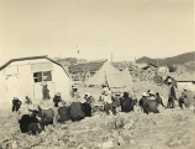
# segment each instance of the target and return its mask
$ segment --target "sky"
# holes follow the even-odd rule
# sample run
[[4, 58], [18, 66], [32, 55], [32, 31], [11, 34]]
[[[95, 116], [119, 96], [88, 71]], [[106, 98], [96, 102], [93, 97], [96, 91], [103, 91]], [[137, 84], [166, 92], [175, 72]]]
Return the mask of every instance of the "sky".
[[[48, 55], [51, 57], [74, 57], [90, 59], [95, 59], [110, 58], [111, 52], [114, 60], [131, 60], [142, 56], [159, 57], [168, 57], [195, 50], [194, 45], [195, 41], [193, 37], [194, 33], [194, 21], [195, 19], [193, 9], [194, 7], [193, 0], [0, 0], [0, 61], [2, 61], [17, 57], [44, 55]], [[79, 54], [76, 53], [79, 49]]]

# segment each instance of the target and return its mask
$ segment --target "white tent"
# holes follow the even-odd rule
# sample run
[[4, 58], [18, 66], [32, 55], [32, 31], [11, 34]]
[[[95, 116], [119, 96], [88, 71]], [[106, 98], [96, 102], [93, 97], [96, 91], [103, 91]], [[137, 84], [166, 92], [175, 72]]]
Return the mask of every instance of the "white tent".
[[99, 69], [101, 70], [97, 71], [95, 75], [87, 81], [88, 86], [89, 85], [93, 85], [100, 86], [106, 83], [107, 83], [112, 90], [117, 89], [121, 90], [124, 89], [130, 88], [132, 85], [132, 78], [127, 69], [120, 71], [113, 67], [113, 65], [108, 61], [103, 64], [103, 66]]

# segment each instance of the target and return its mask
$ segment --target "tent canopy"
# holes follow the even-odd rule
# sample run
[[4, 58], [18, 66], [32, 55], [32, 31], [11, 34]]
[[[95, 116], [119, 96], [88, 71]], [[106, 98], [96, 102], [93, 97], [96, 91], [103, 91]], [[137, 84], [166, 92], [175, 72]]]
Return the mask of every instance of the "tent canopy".
[[88, 80], [87, 84], [92, 85], [96, 85], [100, 86], [106, 83], [108, 83], [109, 87], [113, 89], [117, 89], [126, 88], [132, 85], [132, 79], [127, 69], [120, 71], [113, 67], [111, 63], [108, 61], [103, 64], [103, 65], [100, 69], [100, 70], [96, 72], [96, 73], [93, 77]]

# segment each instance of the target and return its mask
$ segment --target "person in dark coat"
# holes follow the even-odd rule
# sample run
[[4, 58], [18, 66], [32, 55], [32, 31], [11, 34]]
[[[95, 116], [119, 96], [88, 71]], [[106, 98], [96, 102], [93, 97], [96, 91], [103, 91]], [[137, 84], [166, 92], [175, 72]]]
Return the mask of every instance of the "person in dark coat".
[[30, 104], [32, 104], [32, 102], [29, 96], [26, 96], [25, 99], [25, 103], [29, 105]]
[[144, 107], [143, 109], [144, 105], [144, 102], [148, 100], [147, 97], [149, 96], [148, 93], [144, 92], [142, 95], [141, 99], [139, 101], [139, 105], [141, 109], [142, 112], [144, 112]]
[[62, 101], [61, 95], [58, 91], [58, 93], [56, 93], [53, 99], [54, 107], [58, 107], [60, 102]]
[[76, 86], [72, 86], [72, 97], [79, 97], [79, 92], [77, 87]]
[[85, 114], [82, 108], [82, 103], [80, 102], [73, 102], [70, 106], [70, 117], [72, 121], [78, 121], [84, 118], [85, 116]]
[[91, 100], [91, 95], [90, 97], [89, 93], [85, 93], [84, 97], [81, 99], [82, 109], [85, 114], [85, 116], [89, 116], [88, 117], [92, 116], [92, 106], [91, 105], [92, 101]]
[[147, 95], [149, 94], [144, 92], [142, 96], [142, 97], [139, 102], [139, 106], [140, 106], [142, 111], [147, 114], [152, 113], [159, 113], [158, 106], [160, 104], [157, 99], [157, 98], [149, 97], [151, 96]]
[[167, 106], [167, 108], [175, 108], [175, 100], [177, 100], [176, 94], [175, 87], [174, 85], [171, 85], [169, 93], [168, 101]]
[[47, 84], [43, 84], [42, 89], [43, 99], [50, 99], [50, 95], [49, 92], [50, 92], [48, 88], [48, 85]]
[[164, 108], [165, 106], [159, 93], [157, 91], [156, 95], [156, 99], [157, 103], [161, 104]]
[[188, 94], [186, 89], [184, 89], [183, 92], [182, 92], [180, 97], [178, 101], [179, 105], [179, 106], [182, 110], [183, 109], [185, 105], [185, 108], [189, 107], [190, 103], [188, 98]]
[[55, 114], [55, 113], [54, 109], [50, 108], [46, 109], [42, 109], [38, 104], [38, 110], [36, 114], [38, 118], [39, 117], [41, 119], [44, 126], [50, 125], [54, 124]]
[[128, 112], [133, 111], [134, 106], [132, 100], [133, 99], [129, 97], [129, 93], [128, 92], [124, 92], [123, 96], [124, 97], [120, 98], [121, 110], [123, 112]]
[[14, 97], [12, 101], [12, 112], [18, 112], [22, 104], [22, 102], [19, 98], [15, 97]]
[[43, 130], [44, 130], [44, 125], [43, 127], [42, 122], [37, 119], [36, 114], [36, 112], [35, 114], [33, 110], [32, 113], [33, 114], [26, 114], [22, 115], [21, 119], [17, 122], [19, 122], [20, 129], [22, 133], [28, 133], [34, 135], [38, 134], [39, 133]]
[[61, 123], [65, 123], [63, 122], [70, 120], [71, 116], [70, 118], [70, 106], [67, 106], [65, 105], [58, 108], [58, 113], [59, 117], [57, 121], [57, 122]]

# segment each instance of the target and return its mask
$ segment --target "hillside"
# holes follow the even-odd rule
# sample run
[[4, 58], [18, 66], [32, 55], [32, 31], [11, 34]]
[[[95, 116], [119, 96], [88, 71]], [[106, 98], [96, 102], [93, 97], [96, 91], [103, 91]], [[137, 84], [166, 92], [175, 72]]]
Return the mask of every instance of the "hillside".
[[145, 56], [140, 58], [136, 60], [136, 63], [149, 63], [157, 65], [175, 65], [173, 64], [177, 65], [187, 63], [193, 61], [195, 61], [195, 52], [187, 52], [189, 53], [184, 53], [176, 56], [164, 58], [160, 58], [160, 60], [158, 57], [158, 59], [146, 57]]

